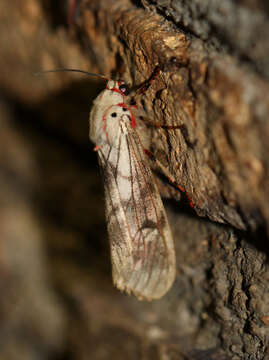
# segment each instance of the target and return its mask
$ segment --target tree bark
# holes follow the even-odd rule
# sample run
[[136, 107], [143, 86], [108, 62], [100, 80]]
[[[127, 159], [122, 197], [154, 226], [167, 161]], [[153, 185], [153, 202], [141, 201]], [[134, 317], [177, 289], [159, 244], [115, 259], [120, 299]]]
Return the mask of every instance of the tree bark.
[[[269, 186], [268, 182], [269, 154], [268, 135], [269, 86], [268, 5], [264, 2], [243, 0], [238, 4], [231, 1], [167, 1], [93, 0], [77, 1], [73, 11], [72, 1], [64, 2], [30, 0], [24, 3], [15, 0], [0, 4], [0, 79], [1, 83], [0, 228], [2, 248], [0, 259], [0, 283], [3, 295], [0, 302], [2, 339], [0, 354], [3, 359], [61, 358], [80, 359], [263, 359], [268, 358], [269, 320], [269, 273], [268, 262]], [[92, 101], [105, 84], [73, 73], [51, 74], [35, 77], [31, 74], [36, 71], [64, 67], [77, 68], [124, 80], [132, 86], [138, 86], [151, 77], [157, 66], [161, 71], [138, 103], [150, 120], [159, 124], [181, 126], [175, 130], [150, 128], [151, 150], [176, 180], [177, 185], [184, 188], [194, 205], [192, 210], [186, 196], [173, 186], [158, 171], [155, 175], [162, 195], [169, 198], [165, 204], [174, 237], [177, 259], [177, 277], [171, 291], [159, 301], [145, 303], [121, 293], [112, 287], [109, 253], [104, 214], [102, 182], [94, 152], [88, 142], [88, 115]]]

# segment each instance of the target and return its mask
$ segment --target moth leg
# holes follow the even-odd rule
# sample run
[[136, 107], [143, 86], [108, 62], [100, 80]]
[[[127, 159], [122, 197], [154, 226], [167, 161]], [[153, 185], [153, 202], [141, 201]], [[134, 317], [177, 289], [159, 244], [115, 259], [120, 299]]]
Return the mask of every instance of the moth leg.
[[136, 94], [140, 94], [138, 95], [144, 94], [159, 75], [161, 70], [160, 65], [156, 66], [150, 78], [145, 81], [140, 85], [136, 89]]
[[185, 126], [184, 124], [180, 125], [164, 125], [160, 123], [158, 123], [151, 119], [147, 117], [141, 116], [140, 115], [141, 120], [142, 120], [151, 126], [159, 129], [160, 128], [170, 130], [182, 129], [186, 127]]
[[171, 130], [180, 130], [185, 141], [188, 146], [193, 149], [195, 146], [197, 142], [197, 140], [193, 141], [191, 141], [189, 135], [188, 130], [185, 124], [177, 125], [164, 125], [160, 123], [157, 123], [149, 118], [145, 117], [143, 115], [139, 117], [142, 120], [146, 123], [153, 127], [160, 129]]
[[174, 178], [167, 169], [167, 168], [163, 166], [161, 162], [157, 159], [151, 151], [147, 149], [144, 149], [145, 154], [152, 160], [161, 171], [166, 178], [167, 176], [168, 181], [175, 187], [180, 190], [181, 193], [183, 193], [187, 200], [191, 208], [194, 208], [194, 205], [191, 199], [191, 198], [185, 189], [181, 186], [177, 184], [175, 179]]
[[146, 123], [153, 127], [160, 129], [171, 130], [180, 130], [183, 137], [187, 145], [192, 149], [194, 148], [197, 142], [197, 140], [191, 141], [189, 135], [188, 130], [185, 124], [175, 125], [164, 125], [160, 123], [158, 123], [154, 121], [149, 118], [145, 117], [143, 115], [139, 117], [142, 120]]
[[[153, 127], [171, 130], [179, 129], [181, 131], [182, 135], [184, 138], [187, 145], [193, 149], [195, 146], [197, 142], [197, 140], [191, 141], [189, 135], [188, 130], [185, 124], [177, 125], [178, 126], [168, 125], [164, 125], [160, 123], [157, 123], [148, 118], [147, 119], [143, 116], [140, 117]], [[137, 109], [136, 104], [136, 97], [137, 97], [143, 94], [147, 91], [150, 86], [156, 79], [160, 74], [161, 69], [159, 65], [157, 65], [154, 70], [150, 78], [145, 81], [140, 85], [139, 86], [134, 88], [133, 90], [135, 93], [131, 98], [130, 105], [136, 109]]]
[[136, 99], [137, 98], [142, 95], [147, 91], [150, 86], [155, 80], [159, 75], [161, 70], [160, 66], [156, 66], [153, 72], [150, 77], [141, 84], [133, 88], [130, 95], [131, 95], [130, 105], [136, 105], [137, 102]]

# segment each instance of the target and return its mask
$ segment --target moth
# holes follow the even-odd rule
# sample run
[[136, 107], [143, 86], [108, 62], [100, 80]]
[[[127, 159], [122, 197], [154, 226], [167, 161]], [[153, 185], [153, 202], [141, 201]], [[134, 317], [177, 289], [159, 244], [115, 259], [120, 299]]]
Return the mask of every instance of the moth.
[[[149, 300], [158, 299], [165, 295], [174, 282], [176, 271], [176, 259], [172, 234], [162, 200], [154, 177], [151, 168], [148, 133], [146, 123], [137, 114], [136, 107], [131, 104], [133, 98], [126, 83], [122, 81], [108, 80], [106, 87], [93, 102], [93, 106], [89, 118], [89, 136], [95, 147], [103, 174], [105, 193], [105, 204], [108, 233], [110, 244], [113, 282], [117, 288], [130, 294], [134, 294], [139, 300]], [[44, 72], [74, 71], [104, 78], [104, 76], [73, 69], [57, 69]], [[146, 90], [151, 82], [147, 82], [140, 89], [140, 93]]]
[[151, 169], [150, 162], [146, 149], [149, 145], [145, 123], [139, 117], [135, 117], [135, 111], [128, 103], [128, 87], [124, 82], [120, 81], [109, 80], [106, 87], [95, 100], [89, 117], [90, 133], [90, 139], [94, 143], [103, 173], [105, 192], [106, 216], [110, 244], [113, 281], [117, 288], [125, 291], [129, 294], [133, 293], [138, 299], [149, 300], [161, 298], [169, 289], [174, 281], [176, 269], [176, 260], [173, 240], [167, 217], [159, 191]]

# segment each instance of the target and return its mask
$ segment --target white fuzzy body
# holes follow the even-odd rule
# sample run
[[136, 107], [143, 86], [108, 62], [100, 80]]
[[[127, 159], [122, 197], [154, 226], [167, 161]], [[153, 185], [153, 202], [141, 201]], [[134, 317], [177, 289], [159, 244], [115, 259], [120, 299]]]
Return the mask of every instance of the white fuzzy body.
[[118, 288], [134, 294], [140, 299], [152, 300], [160, 298], [168, 291], [174, 281], [176, 266], [173, 240], [167, 218], [159, 192], [150, 167], [150, 162], [144, 150], [147, 146], [146, 128], [142, 120], [134, 118], [131, 107], [127, 105], [128, 97], [114, 89], [119, 89], [119, 81], [109, 81], [105, 90], [96, 99], [90, 115], [90, 139], [95, 143], [104, 176], [106, 213], [110, 243], [113, 280]]

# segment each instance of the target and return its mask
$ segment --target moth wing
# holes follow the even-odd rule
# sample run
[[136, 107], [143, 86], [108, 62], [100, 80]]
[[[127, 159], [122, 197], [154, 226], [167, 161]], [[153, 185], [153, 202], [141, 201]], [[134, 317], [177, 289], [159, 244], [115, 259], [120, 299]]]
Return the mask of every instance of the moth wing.
[[170, 288], [175, 278], [175, 252], [170, 228], [164, 207], [146, 155], [139, 136], [129, 123], [129, 117], [127, 121], [121, 122], [118, 138], [114, 140], [113, 146], [106, 144], [98, 150], [100, 162], [104, 172], [106, 211], [111, 250], [113, 281], [118, 288], [134, 294], [140, 299], [152, 300], [162, 297]]

